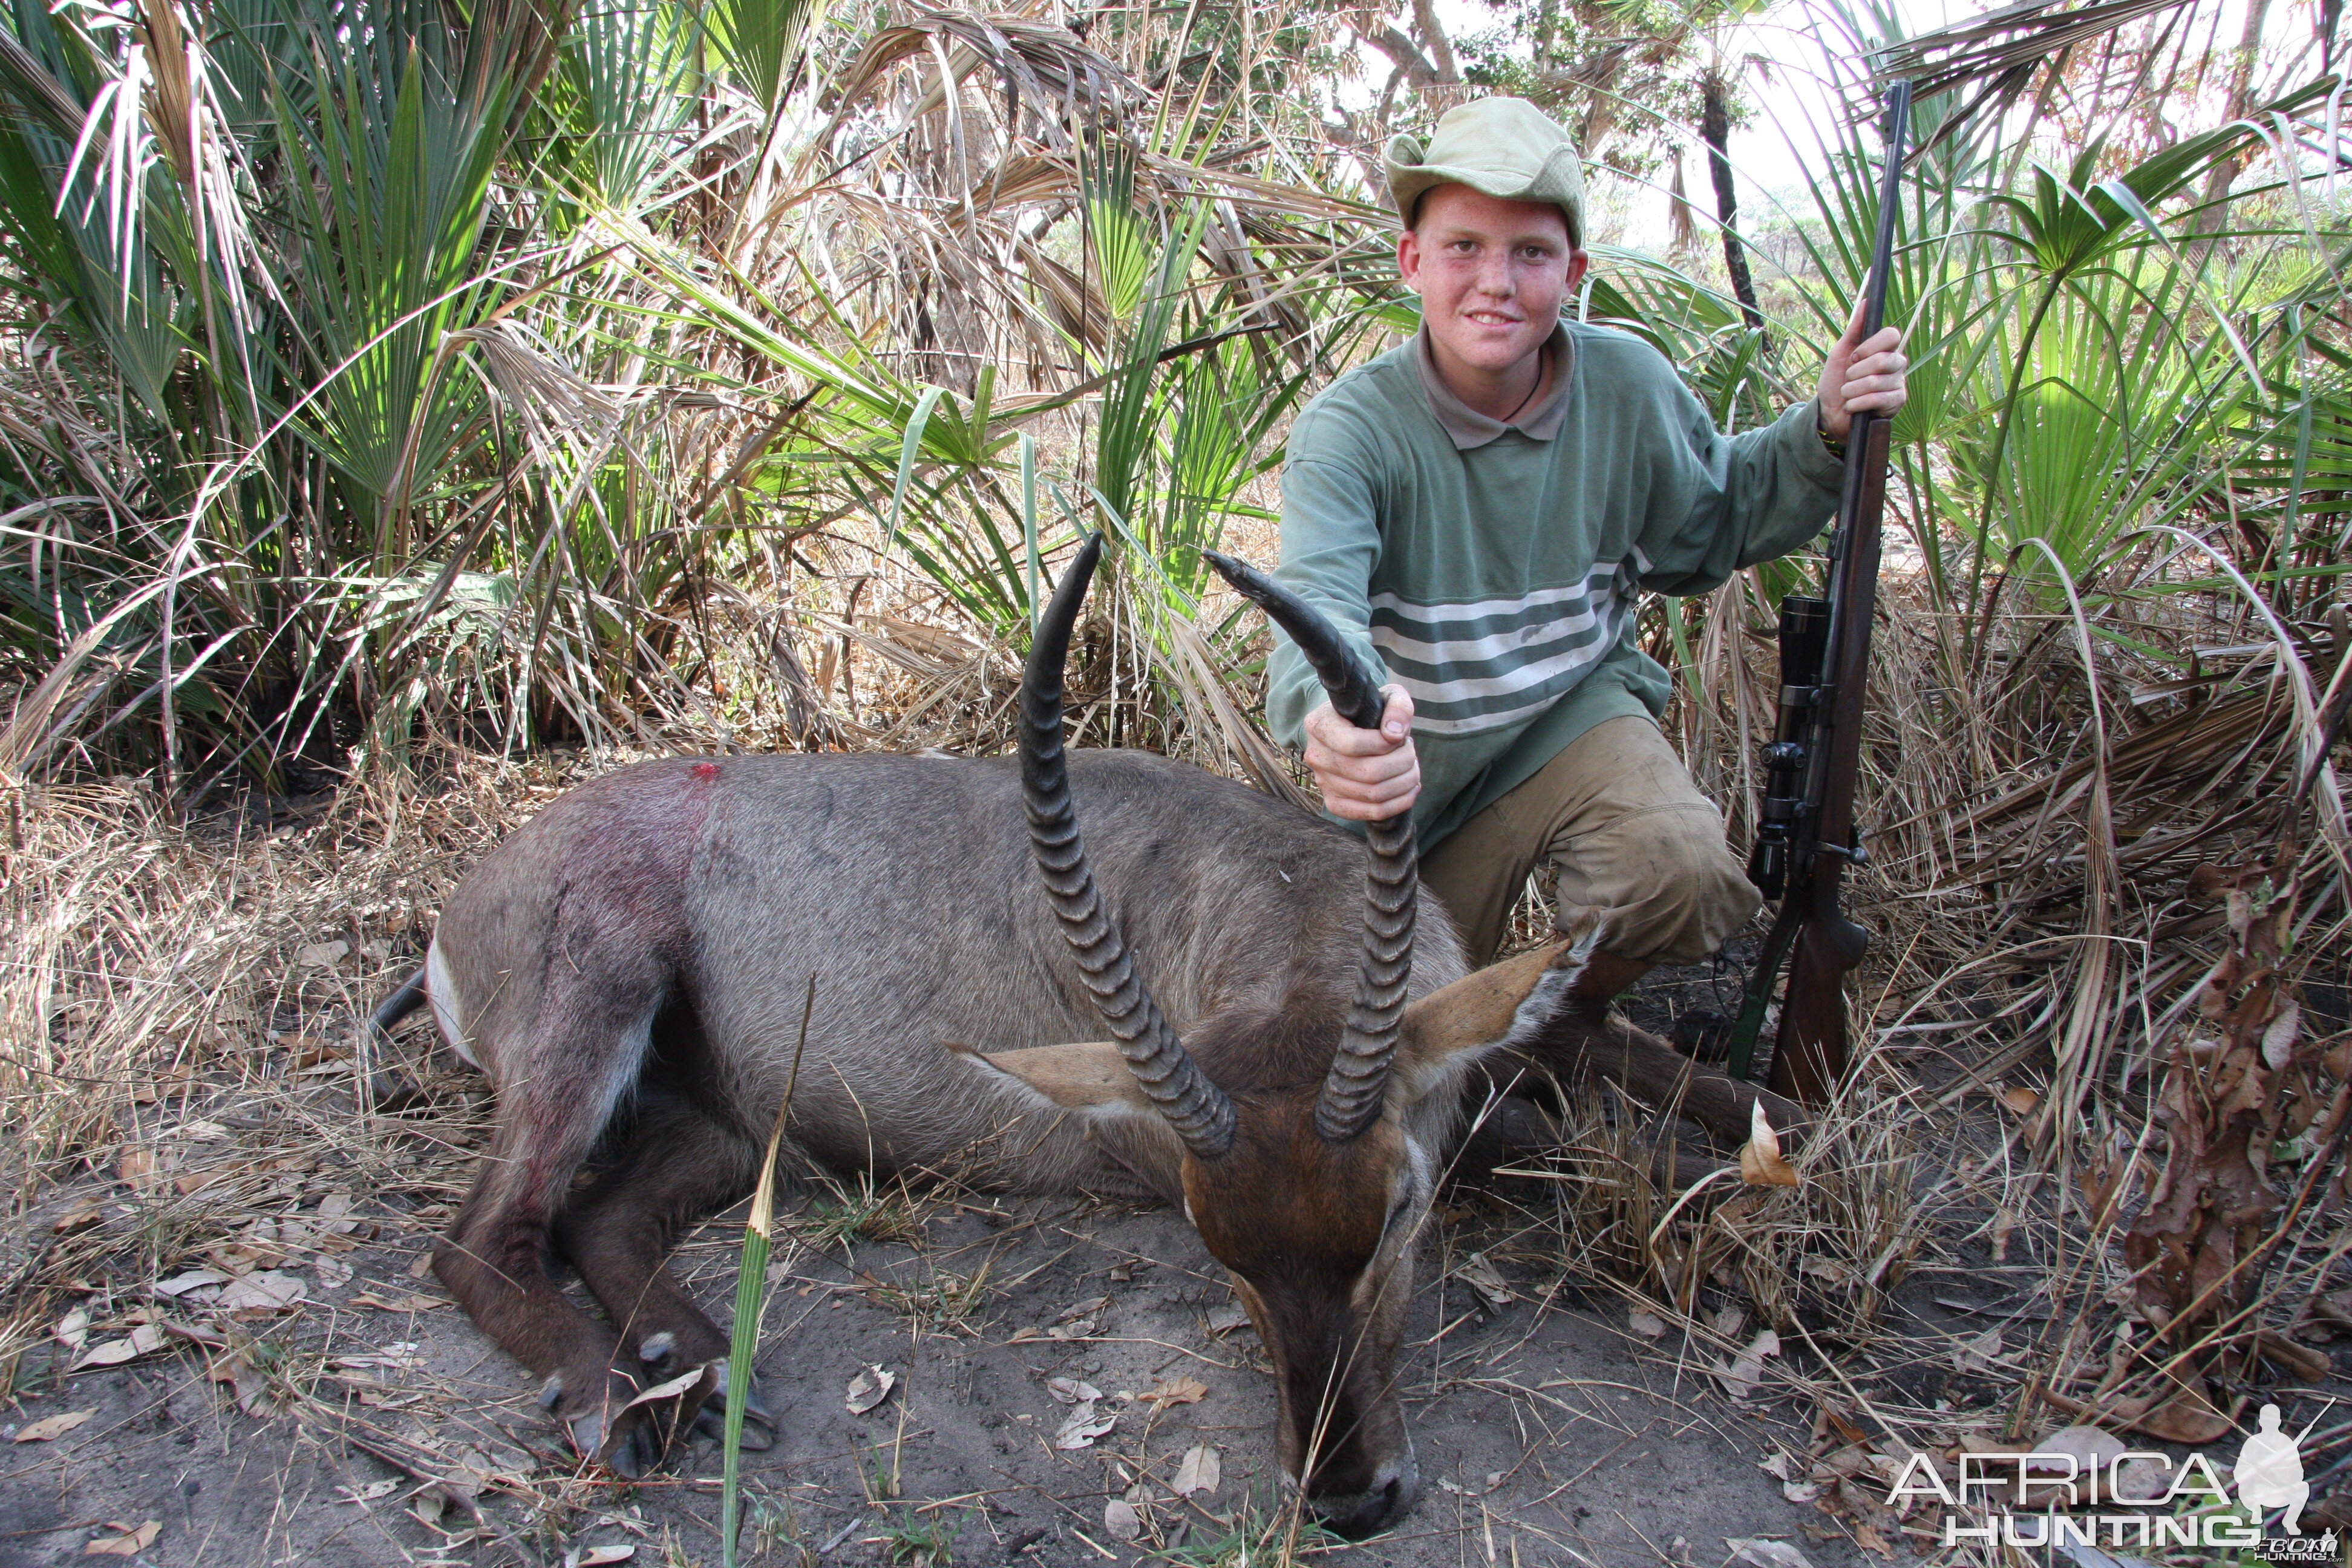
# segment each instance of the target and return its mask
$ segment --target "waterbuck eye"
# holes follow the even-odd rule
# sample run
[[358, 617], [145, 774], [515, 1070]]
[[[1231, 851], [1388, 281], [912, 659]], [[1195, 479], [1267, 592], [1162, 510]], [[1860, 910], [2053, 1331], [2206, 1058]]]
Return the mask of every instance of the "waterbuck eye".
[[1404, 1192], [1392, 1201], [1384, 1218], [1382, 1231], [1383, 1236], [1396, 1225], [1397, 1221], [1412, 1207], [1414, 1199], [1414, 1189], [1409, 1186]]

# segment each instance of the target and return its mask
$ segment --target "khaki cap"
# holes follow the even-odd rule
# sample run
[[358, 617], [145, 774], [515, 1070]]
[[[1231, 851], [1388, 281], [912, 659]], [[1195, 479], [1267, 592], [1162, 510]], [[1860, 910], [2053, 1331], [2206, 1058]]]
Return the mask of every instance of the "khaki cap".
[[1439, 184], [1459, 183], [1500, 199], [1555, 205], [1564, 214], [1571, 245], [1582, 245], [1583, 190], [1579, 151], [1564, 130], [1528, 100], [1497, 95], [1462, 104], [1443, 116], [1425, 148], [1418, 138], [1399, 134], [1384, 149], [1383, 164], [1392, 199], [1402, 218], [1410, 225], [1420, 196]]

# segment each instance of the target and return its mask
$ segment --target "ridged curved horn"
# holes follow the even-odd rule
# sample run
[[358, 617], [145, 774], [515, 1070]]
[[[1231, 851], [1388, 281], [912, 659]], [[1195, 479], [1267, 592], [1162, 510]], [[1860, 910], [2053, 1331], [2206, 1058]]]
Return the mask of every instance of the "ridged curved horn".
[[1085, 544], [1068, 567], [1034, 633], [1021, 694], [1020, 751], [1024, 795], [1034, 857], [1055, 912], [1077, 958], [1090, 993], [1140, 1087], [1192, 1152], [1203, 1160], [1218, 1160], [1231, 1148], [1236, 1118], [1231, 1100], [1200, 1070], [1165, 1020], [1132, 965], [1121, 932], [1102, 905], [1084, 849], [1068, 786], [1062, 731], [1064, 670], [1070, 637], [1103, 547], [1099, 533]]
[[[1417, 847], [1411, 813], [1368, 825], [1364, 937], [1357, 987], [1336, 1056], [1317, 1103], [1316, 1130], [1328, 1141], [1343, 1142], [1356, 1137], [1380, 1119], [1388, 1075], [1398, 1045], [1411, 967], [1417, 905]], [[1236, 590], [1260, 606], [1297, 644], [1329, 694], [1335, 711], [1359, 728], [1379, 728], [1385, 699], [1371, 671], [1318, 611], [1248, 563], [1214, 552], [1202, 552], [1206, 559]]]

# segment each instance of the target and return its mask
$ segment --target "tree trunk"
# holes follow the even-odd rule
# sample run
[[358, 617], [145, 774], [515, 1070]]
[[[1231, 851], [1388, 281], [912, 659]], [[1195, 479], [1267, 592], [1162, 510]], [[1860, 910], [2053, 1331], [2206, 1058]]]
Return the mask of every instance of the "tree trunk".
[[1461, 82], [1458, 66], [1449, 38], [1436, 15], [1434, 0], [1413, 0], [1412, 10], [1419, 40], [1426, 49], [1443, 84], [1450, 85]]
[[[2225, 226], [2226, 209], [2221, 205], [2247, 160], [2243, 154], [2233, 152], [2217, 160], [2210, 169], [2200, 195], [2200, 209], [2192, 218], [2189, 230], [2200, 238], [2189, 249], [2191, 265], [2200, 265], [2215, 241], [2212, 237]], [[2234, 62], [2225, 112], [2233, 120], [2246, 116], [2252, 104], [2252, 79], [2260, 50], [2263, 26], [2270, 0], [2249, 0], [2242, 36]]]
[[1761, 330], [1764, 325], [1744, 247], [1737, 228], [1737, 199], [1732, 168], [1727, 153], [1728, 125], [1727, 84], [1719, 73], [1710, 69], [1702, 79], [1703, 109], [1700, 133], [1709, 151], [1709, 163], [1727, 271], [1745, 319], [1751, 327]]

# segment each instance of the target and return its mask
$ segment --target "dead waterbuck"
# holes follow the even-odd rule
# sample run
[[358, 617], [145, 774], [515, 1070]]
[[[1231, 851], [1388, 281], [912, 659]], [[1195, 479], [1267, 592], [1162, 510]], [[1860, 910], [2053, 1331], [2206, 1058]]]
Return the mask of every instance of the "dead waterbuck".
[[[477, 1182], [433, 1265], [480, 1327], [533, 1373], [576, 1447], [632, 1476], [658, 1458], [677, 1428], [716, 1405], [727, 1341], [664, 1265], [680, 1226], [745, 1194], [783, 1088], [811, 976], [817, 984], [788, 1135], [810, 1159], [836, 1168], [959, 1170], [1014, 1190], [1150, 1194], [1179, 1205], [1233, 1279], [1278, 1372], [1282, 1466], [1337, 1529], [1368, 1533], [1412, 1506], [1418, 1475], [1392, 1382], [1419, 1233], [1476, 1062], [1512, 1044], [1534, 1044], [1570, 1005], [1583, 950], [1562, 943], [1470, 975], [1444, 911], [1416, 900], [1410, 829], [1389, 824], [1366, 843], [1289, 804], [1150, 753], [1062, 750], [1062, 666], [1100, 541], [1068, 569], [1037, 632], [1024, 693], [1021, 761], [839, 754], [645, 763], [574, 788], [486, 857], [447, 903], [420, 975], [378, 1014], [387, 1023], [426, 996], [444, 1037], [493, 1079], [499, 1118]], [[1297, 604], [1273, 606], [1343, 700], [1370, 688], [1334, 634]], [[609, 1317], [600, 1323], [570, 1306], [549, 1277], [550, 1248], [567, 1258]], [[643, 1390], [700, 1370], [682, 1392], [632, 1404]], [[573, 1179], [600, 1143], [614, 1152], [579, 1192]], [[777, 1418], [755, 1402], [746, 1416], [772, 1432]]]

